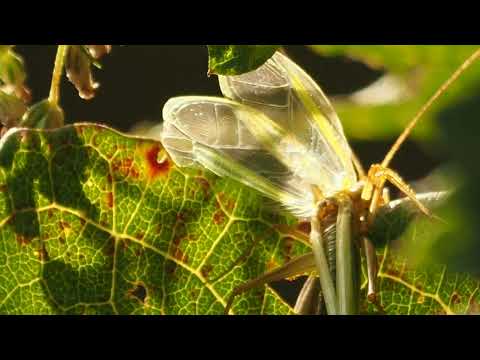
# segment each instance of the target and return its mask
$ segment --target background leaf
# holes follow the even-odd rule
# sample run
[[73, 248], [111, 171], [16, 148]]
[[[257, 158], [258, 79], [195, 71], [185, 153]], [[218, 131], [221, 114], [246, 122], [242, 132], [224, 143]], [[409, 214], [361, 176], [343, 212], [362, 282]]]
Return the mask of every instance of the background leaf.
[[[335, 107], [350, 138], [369, 140], [390, 138], [399, 134], [420, 108], [441, 85], [463, 62], [470, 55], [476, 50], [478, 46], [418, 45], [414, 46], [354, 45], [317, 45], [310, 48], [323, 56], [335, 57], [344, 56], [366, 63], [372, 68], [382, 70], [396, 79], [398, 85], [406, 89], [407, 94], [398, 101], [376, 105], [369, 105], [355, 104], [345, 97], [335, 103]], [[432, 138], [438, 136], [438, 123], [434, 121], [443, 110], [468, 96], [480, 81], [480, 64], [476, 64], [469, 69], [435, 104], [428, 112], [415, 130], [413, 136], [421, 138]], [[387, 91], [387, 87], [382, 90]]]
[[275, 52], [280, 47], [277, 45], [208, 45], [209, 63], [208, 74], [227, 75], [237, 75], [251, 71], [252, 71], [264, 64]]
[[[371, 238], [379, 245], [378, 250], [379, 263], [378, 284], [378, 301], [379, 307], [364, 301], [364, 311], [371, 314], [410, 315], [465, 314], [480, 314], [480, 284], [479, 277], [466, 270], [457, 268], [450, 262], [443, 262], [432, 253], [439, 238], [447, 239], [451, 244], [456, 238], [455, 224], [443, 223], [436, 220], [427, 219], [408, 201], [406, 206], [397, 206], [387, 212], [385, 209], [379, 214], [372, 230]], [[438, 214], [444, 215], [444, 209], [451, 207], [452, 194], [442, 200], [436, 197], [423, 203]], [[362, 299], [366, 299], [366, 278], [364, 274], [364, 283], [362, 291]], [[387, 241], [382, 246], [378, 238]], [[463, 239], [458, 239], [461, 245]]]

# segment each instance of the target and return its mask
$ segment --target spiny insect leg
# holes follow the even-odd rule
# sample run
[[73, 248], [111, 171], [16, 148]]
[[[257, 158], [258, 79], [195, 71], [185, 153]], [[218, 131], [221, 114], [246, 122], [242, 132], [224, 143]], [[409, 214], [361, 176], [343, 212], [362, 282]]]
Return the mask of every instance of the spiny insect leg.
[[301, 315], [307, 315], [316, 314], [319, 309], [318, 303], [320, 299], [319, 300], [320, 284], [318, 278], [315, 274], [311, 274], [306, 280], [298, 297], [294, 309], [295, 313]]
[[262, 286], [271, 282], [276, 281], [310, 272], [315, 269], [315, 261], [312, 253], [310, 253], [297, 257], [286, 264], [280, 267], [267, 272], [264, 274], [256, 278], [245, 283], [234, 289], [227, 302], [225, 309], [225, 314], [229, 313], [236, 296], [257, 287]]

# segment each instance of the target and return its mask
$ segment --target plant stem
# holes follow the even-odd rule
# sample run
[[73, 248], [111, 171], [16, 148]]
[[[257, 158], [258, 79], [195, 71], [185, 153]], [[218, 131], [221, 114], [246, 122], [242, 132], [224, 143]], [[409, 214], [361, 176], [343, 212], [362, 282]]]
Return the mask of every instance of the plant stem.
[[60, 93], [60, 84], [63, 72], [64, 62], [68, 47], [68, 45], [58, 45], [57, 51], [52, 77], [50, 91], [48, 101], [53, 104], [58, 105]]

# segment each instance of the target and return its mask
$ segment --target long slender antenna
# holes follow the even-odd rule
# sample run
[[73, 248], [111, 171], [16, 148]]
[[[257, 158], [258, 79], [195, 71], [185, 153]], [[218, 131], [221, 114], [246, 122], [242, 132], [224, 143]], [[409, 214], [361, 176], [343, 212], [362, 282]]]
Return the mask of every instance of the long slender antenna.
[[393, 145], [385, 157], [381, 165], [384, 167], [388, 167], [392, 159], [403, 143], [410, 134], [413, 129], [421, 117], [430, 107], [445, 91], [454, 81], [458, 79], [461, 74], [476, 60], [480, 57], [480, 49], [478, 49], [466, 60], [435, 93], [420, 110], [413, 119], [404, 130]]

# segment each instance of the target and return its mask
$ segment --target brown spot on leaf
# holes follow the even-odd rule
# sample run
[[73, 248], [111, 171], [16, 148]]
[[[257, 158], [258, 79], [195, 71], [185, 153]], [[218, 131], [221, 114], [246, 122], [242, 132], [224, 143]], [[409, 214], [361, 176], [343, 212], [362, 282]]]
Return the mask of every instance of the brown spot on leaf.
[[210, 196], [211, 191], [209, 182], [204, 178], [202, 177], [196, 177], [195, 179], [199, 184], [201, 187], [203, 191], [204, 195], [205, 198], [209, 198]]
[[130, 240], [128, 239], [122, 239], [121, 242], [123, 250], [125, 251], [129, 248], [130, 242]]
[[[168, 158], [165, 152], [161, 149], [159, 144], [155, 144], [150, 148], [146, 150], [145, 157], [148, 168], [148, 175], [151, 180], [159, 176], [165, 176], [169, 171], [171, 166]], [[159, 157], [160, 150], [163, 152], [163, 156]]]
[[213, 269], [213, 266], [209, 264], [205, 264], [200, 270], [202, 275], [205, 279], [208, 279], [210, 273]]
[[106, 196], [106, 199], [107, 205], [109, 208], [113, 208], [114, 204], [114, 201], [113, 192], [108, 192]]
[[166, 265], [165, 264], [165, 269], [166, 273], [170, 276], [175, 276], [176, 271], [178, 266], [175, 262], [171, 261], [168, 261]]
[[134, 298], [144, 304], [148, 294], [145, 284], [139, 282], [135, 284], [133, 288], [128, 290], [127, 293], [127, 297], [132, 298]]
[[178, 260], [184, 263], [188, 263], [188, 256], [182, 252], [179, 248], [177, 248], [174, 254], [174, 257]]
[[[421, 293], [424, 289], [423, 284], [419, 282], [418, 281], [415, 285], [415, 288], [419, 290]], [[403, 275], [402, 273], [401, 275]]]
[[40, 249], [36, 251], [36, 255], [37, 255], [40, 261], [45, 262], [49, 261], [49, 255], [45, 246], [45, 243], [42, 243], [42, 245]]
[[8, 189], [6, 185], [5, 184], [1, 184], [3, 185], [0, 185], [0, 192], [6, 192]]
[[135, 237], [135, 238], [139, 240], [143, 240], [145, 236], [145, 233], [143, 232], [138, 232]]
[[177, 223], [184, 222], [186, 218], [186, 214], [184, 212], [181, 212], [177, 213], [176, 217]]
[[476, 298], [472, 298], [469, 302], [469, 305], [467, 310], [467, 314], [476, 314], [476, 315], [480, 314], [480, 303], [479, 303], [474, 299]]
[[310, 234], [311, 230], [311, 226], [310, 222], [302, 221], [304, 222], [300, 222], [297, 226], [297, 230], [305, 234]]
[[112, 237], [110, 237], [104, 247], [103, 250], [104, 255], [108, 256], [113, 257], [115, 249], [115, 239]]
[[391, 268], [386, 271], [386, 275], [387, 274], [393, 277], [400, 278], [400, 272], [395, 269]]
[[131, 177], [135, 178], [135, 179], [139, 177], [139, 173], [137, 169], [135, 168], [134, 164], [133, 159], [129, 158], [126, 158], [119, 161], [118, 160], [112, 163], [112, 169], [113, 173], [118, 173], [123, 177]]
[[457, 292], [453, 292], [452, 297], [451, 295], [451, 300], [452, 304], [459, 304], [461, 301], [461, 297]]
[[219, 197], [220, 201], [228, 211], [232, 212], [235, 207], [235, 201], [234, 201], [226, 196], [224, 192], [219, 192], [218, 195], [218, 199]]
[[216, 225], [220, 225], [224, 223], [225, 219], [225, 215], [222, 210], [218, 210], [214, 213], [213, 218], [213, 220]]
[[109, 184], [112, 184], [113, 183], [113, 179], [111, 174], [109, 172], [107, 175], [107, 180]]
[[65, 221], [61, 220], [59, 222], [60, 227], [62, 230], [62, 231], [70, 229], [71, 227], [69, 223]]
[[199, 294], [199, 289], [195, 288], [194, 288], [190, 290], [190, 296], [193, 298], [197, 298]]
[[171, 249], [171, 253], [174, 258], [182, 262], [187, 263], [188, 263], [188, 258], [186, 254], [184, 254], [180, 248], [180, 245], [184, 237], [180, 236], [176, 236], [173, 241]]
[[286, 237], [283, 242], [283, 250], [286, 262], [289, 262], [291, 259], [291, 255], [293, 247], [294, 241], [294, 239], [290, 237]]
[[16, 234], [16, 240], [19, 245], [24, 246], [28, 245], [30, 244], [32, 239], [27, 237], [22, 234]]

